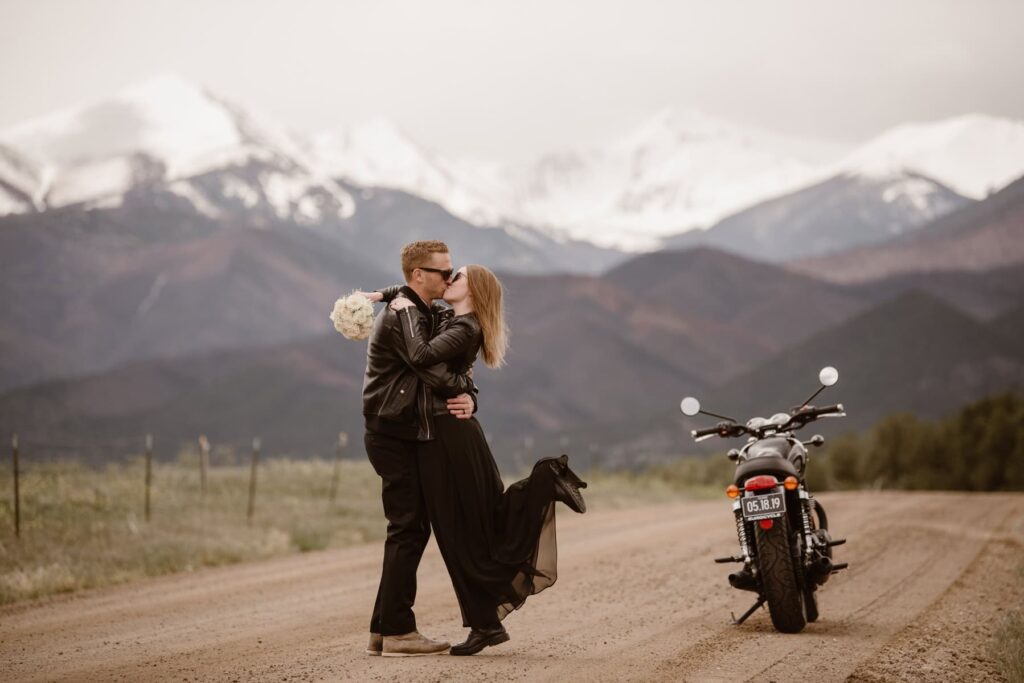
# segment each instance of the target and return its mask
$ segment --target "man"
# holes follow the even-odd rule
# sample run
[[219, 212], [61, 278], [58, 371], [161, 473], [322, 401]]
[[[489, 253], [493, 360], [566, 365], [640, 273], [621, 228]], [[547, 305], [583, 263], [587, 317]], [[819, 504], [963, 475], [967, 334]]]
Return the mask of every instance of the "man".
[[[449, 399], [449, 409], [455, 416], [468, 419], [476, 409], [471, 378], [450, 373], [444, 364], [416, 370], [408, 358], [398, 314], [386, 306], [377, 316], [369, 341], [363, 392], [366, 453], [382, 481], [382, 499], [388, 526], [381, 578], [371, 621], [368, 654], [388, 656], [418, 656], [445, 653], [450, 646], [447, 642], [433, 641], [418, 633], [412, 608], [416, 592], [416, 571], [431, 532], [421, 490], [416, 451], [417, 441], [433, 439], [433, 417], [423, 404], [427, 399], [426, 387]], [[402, 270], [407, 284], [399, 290], [425, 314], [435, 332], [439, 313], [430, 306], [432, 301], [443, 296], [453, 269], [447, 246], [440, 241], [421, 241], [408, 244], [401, 251]], [[377, 292], [372, 298], [379, 301], [383, 296]]]

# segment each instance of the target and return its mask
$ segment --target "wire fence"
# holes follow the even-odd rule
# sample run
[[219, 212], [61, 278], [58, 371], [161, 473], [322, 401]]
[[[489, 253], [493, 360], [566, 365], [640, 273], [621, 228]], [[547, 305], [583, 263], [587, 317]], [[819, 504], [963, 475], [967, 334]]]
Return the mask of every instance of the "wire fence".
[[[143, 521], [150, 523], [154, 514], [155, 440], [152, 434], [130, 435], [78, 441], [56, 440], [37, 435], [21, 435], [14, 433], [10, 440], [10, 501], [8, 510], [15, 539], [22, 536], [27, 494], [37, 494], [48, 485], [59, 497], [61, 476], [69, 467], [96, 468], [100, 463], [108, 474], [117, 469], [117, 478], [135, 477]], [[211, 494], [211, 470], [216, 468], [214, 447], [205, 435], [198, 435], [191, 451], [178, 451], [175, 470], [162, 484], [160, 491], [189, 492], [197, 496], [197, 504], [202, 508]], [[260, 437], [253, 437], [248, 457], [248, 472], [244, 510], [246, 523], [251, 526], [256, 515], [262, 444]], [[331, 505], [337, 503], [342, 475], [342, 462], [349, 439], [347, 432], [340, 432], [335, 445], [329, 485], [326, 498]], [[239, 464], [236, 450], [225, 447], [218, 457], [220, 468], [236, 469]], [[190, 480], [180, 475], [192, 467], [196, 476]], [[39, 509], [35, 514], [45, 514], [45, 509]], [[39, 508], [53, 507], [45, 504]]]
[[0, 442], [0, 604], [149, 577], [277, 556], [289, 553], [337, 548], [383, 539], [387, 525], [381, 509], [380, 480], [367, 460], [349, 448], [346, 433], [335, 439], [325, 457], [295, 458], [288, 443], [258, 439], [193, 438], [184, 443], [155, 435], [119, 436], [80, 443], [65, 437], [49, 439], [39, 433], [16, 437], [8, 431]]

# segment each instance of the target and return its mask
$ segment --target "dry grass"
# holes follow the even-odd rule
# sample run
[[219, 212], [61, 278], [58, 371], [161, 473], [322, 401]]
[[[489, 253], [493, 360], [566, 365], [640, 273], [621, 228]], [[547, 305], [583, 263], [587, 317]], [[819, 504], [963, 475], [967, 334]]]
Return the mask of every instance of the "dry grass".
[[1024, 615], [1020, 612], [1014, 612], [1007, 619], [996, 635], [995, 655], [1003, 672], [1009, 681], [1016, 683], [1024, 682]]
[[725, 500], [724, 490], [732, 481], [732, 472], [734, 465], [724, 458], [720, 458], [726, 467], [722, 467], [718, 459], [682, 458], [672, 463], [656, 466], [640, 472], [595, 470], [577, 473], [588, 482], [588, 487], [583, 493], [590, 509], [630, 507], [639, 504], [652, 504], [672, 502], [684, 499], [707, 499], [720, 497]]
[[[0, 476], [0, 604], [209, 566], [381, 540], [387, 528], [380, 505], [380, 480], [366, 461], [342, 461], [339, 493], [335, 504], [329, 498], [334, 463], [322, 460], [271, 459], [260, 463], [254, 520], [247, 524], [249, 467], [226, 459], [210, 469], [206, 497], [201, 496], [197, 456], [191, 453], [174, 462], [154, 464], [150, 523], [144, 520], [144, 462], [140, 459], [96, 469], [73, 463], [30, 464], [21, 475], [21, 539], [13, 537], [12, 474], [5, 467]], [[684, 461], [642, 474], [598, 471], [580, 473], [590, 484], [585, 494], [590, 509], [613, 508], [719, 494], [722, 487], [705, 483], [709, 475], [698, 462]]]
[[[1010, 612], [996, 634], [993, 649], [993, 653], [1000, 666], [1002, 672], [1011, 683], [1024, 683], [1024, 611], [1017, 609]], [[1024, 565], [1017, 569], [1017, 574], [1020, 580], [1024, 582]]]
[[[154, 465], [150, 523], [144, 520], [144, 466], [141, 460], [96, 470], [73, 463], [35, 464], [22, 474], [21, 539], [13, 536], [13, 506], [8, 496], [0, 508], [0, 603], [122, 582], [129, 580], [282, 554], [351, 544], [382, 538], [385, 530], [379, 502], [379, 481], [367, 463], [343, 462], [338, 500], [332, 504], [328, 494], [334, 465], [324, 461], [269, 460], [260, 465], [254, 518], [251, 527], [247, 522], [249, 468], [241, 465], [212, 467], [205, 499], [200, 493], [198, 467], [188, 462]], [[1, 490], [11, 492], [11, 474], [0, 477]]]

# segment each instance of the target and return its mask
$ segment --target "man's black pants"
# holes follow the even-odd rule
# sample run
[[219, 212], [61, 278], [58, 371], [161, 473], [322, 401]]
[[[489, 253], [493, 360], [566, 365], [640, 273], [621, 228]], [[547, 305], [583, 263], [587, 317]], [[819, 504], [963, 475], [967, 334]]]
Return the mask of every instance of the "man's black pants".
[[364, 441], [369, 460], [382, 481], [382, 501], [388, 524], [381, 577], [370, 626], [370, 631], [387, 636], [405, 634], [416, 630], [415, 616], [412, 609], [416, 594], [416, 575], [419, 563], [430, 536], [430, 527], [421, 490], [415, 441], [401, 439], [373, 432], [366, 432]]

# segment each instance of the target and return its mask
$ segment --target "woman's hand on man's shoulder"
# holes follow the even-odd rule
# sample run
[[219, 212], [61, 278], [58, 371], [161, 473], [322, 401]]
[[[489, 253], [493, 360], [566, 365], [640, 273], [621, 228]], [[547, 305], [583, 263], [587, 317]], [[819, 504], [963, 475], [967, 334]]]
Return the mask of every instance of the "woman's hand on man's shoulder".
[[411, 300], [404, 296], [399, 295], [399, 296], [392, 300], [392, 301], [389, 305], [392, 310], [398, 311], [411, 306], [415, 305]]

